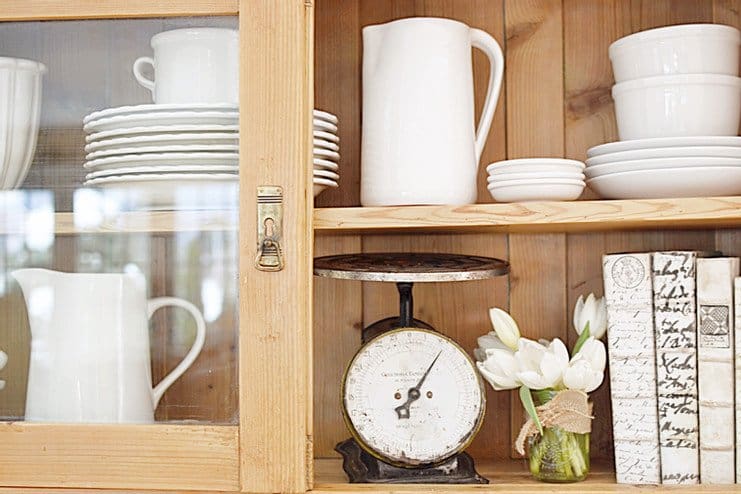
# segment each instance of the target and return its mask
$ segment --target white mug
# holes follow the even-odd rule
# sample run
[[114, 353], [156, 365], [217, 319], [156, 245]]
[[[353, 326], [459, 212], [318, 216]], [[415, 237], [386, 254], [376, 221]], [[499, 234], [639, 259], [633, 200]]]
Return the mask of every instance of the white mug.
[[[151, 41], [154, 57], [140, 57], [133, 63], [133, 74], [140, 84], [151, 91], [154, 103], [165, 104], [229, 103], [238, 104], [239, 88], [239, 35], [237, 30], [222, 28], [189, 28], [162, 32], [152, 37]], [[152, 65], [154, 72], [154, 80], [149, 79], [143, 75], [142, 70], [145, 65]]]

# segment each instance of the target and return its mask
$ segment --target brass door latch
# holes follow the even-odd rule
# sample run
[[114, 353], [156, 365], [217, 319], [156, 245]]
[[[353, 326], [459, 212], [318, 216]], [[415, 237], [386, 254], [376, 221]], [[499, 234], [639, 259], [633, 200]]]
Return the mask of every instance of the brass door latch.
[[283, 200], [282, 188], [278, 186], [258, 186], [257, 191], [257, 254], [255, 262], [256, 268], [263, 271], [281, 271], [284, 266], [284, 256], [282, 246]]

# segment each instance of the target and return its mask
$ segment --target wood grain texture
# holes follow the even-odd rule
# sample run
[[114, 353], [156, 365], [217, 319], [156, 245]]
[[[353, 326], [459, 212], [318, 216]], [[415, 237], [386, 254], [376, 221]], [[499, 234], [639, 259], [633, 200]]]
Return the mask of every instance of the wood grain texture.
[[[312, 430], [312, 327], [312, 259], [313, 255], [311, 169], [311, 131], [313, 60], [313, 4], [299, 0], [276, 2], [266, 0], [243, 0], [239, 10], [251, 14], [240, 16], [240, 40], [242, 53], [240, 102], [242, 118], [240, 122], [240, 352], [240, 429], [242, 489], [251, 492], [302, 492], [311, 486]], [[257, 185], [280, 185], [283, 189], [283, 231], [282, 244], [285, 266], [280, 272], [258, 271], [254, 265], [257, 242], [256, 189]]]
[[17, 20], [21, 21], [36, 20], [45, 20], [144, 17], [186, 16], [201, 15], [238, 15], [239, 0], [179, 0], [175, 1], [167, 0], [128, 0], [74, 0], [70, 1], [58, 0], [29, 0], [21, 2], [13, 0], [1, 0], [0, 5], [0, 21]]
[[0, 483], [4, 486], [23, 486], [34, 487], [57, 486], [77, 488], [180, 489], [237, 490], [239, 486], [237, 427], [169, 425], [83, 425], [68, 427], [52, 424], [2, 423], [0, 429], [3, 445], [0, 451]]

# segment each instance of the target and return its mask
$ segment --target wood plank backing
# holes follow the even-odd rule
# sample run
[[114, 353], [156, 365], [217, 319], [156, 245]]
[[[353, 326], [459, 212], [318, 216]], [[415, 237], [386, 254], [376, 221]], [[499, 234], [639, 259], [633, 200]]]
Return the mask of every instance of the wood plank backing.
[[[313, 256], [311, 168], [311, 124], [313, 65], [313, 4], [299, 0], [276, 2], [268, 0], [243, 0], [239, 10], [250, 14], [240, 16], [240, 40], [242, 53], [240, 105], [242, 118], [240, 122], [240, 330], [239, 351], [241, 488], [250, 492], [302, 492], [311, 487], [312, 430], [312, 328], [312, 277], [311, 260]], [[283, 188], [283, 232], [281, 244], [286, 266], [279, 272], [258, 271], [255, 267], [257, 240], [256, 188], [260, 185], [277, 185]]]
[[90, 19], [97, 18], [154, 17], [176, 16], [210, 15], [234, 15], [238, 13], [239, 0], [121, 0], [75, 0], [71, 1], [49, 0], [29, 0], [20, 2], [15, 0], [1, 0], [0, 5], [0, 21], [13, 20], [23, 21], [32, 20]]

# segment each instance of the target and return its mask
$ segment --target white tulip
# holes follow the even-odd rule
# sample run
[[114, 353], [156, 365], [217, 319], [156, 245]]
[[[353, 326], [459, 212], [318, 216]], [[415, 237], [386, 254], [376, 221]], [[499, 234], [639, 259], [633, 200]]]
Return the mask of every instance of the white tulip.
[[518, 341], [520, 338], [520, 331], [514, 319], [504, 310], [497, 308], [490, 308], [489, 314], [492, 325], [496, 334], [503, 343], [512, 350], [518, 350]]
[[[8, 358], [6, 353], [0, 350], [0, 370], [2, 370], [5, 366], [7, 364]], [[4, 389], [5, 385], [6, 384], [4, 380], [0, 380], [0, 390]]]
[[498, 391], [516, 388], [522, 386], [516, 376], [518, 370], [518, 366], [512, 351], [508, 349], [493, 348], [489, 348], [484, 351], [486, 358], [482, 361], [475, 362], [478, 368], [480, 373], [493, 388]]
[[597, 299], [591, 292], [584, 301], [583, 295], [580, 295], [575, 306], [573, 318], [574, 327], [577, 333], [581, 335], [588, 322], [589, 326], [590, 335], [599, 340], [604, 334], [607, 327], [607, 315], [605, 297]]
[[477, 339], [478, 347], [473, 352], [477, 361], [482, 361], [486, 360], [485, 350], [492, 348], [496, 348], [510, 351], [509, 349], [499, 338], [494, 331], [482, 336]]
[[606, 362], [606, 351], [603, 343], [590, 336], [584, 343], [579, 352], [572, 358], [563, 374], [563, 382], [566, 387], [570, 389], [580, 390], [588, 393], [599, 387], [603, 381]]
[[519, 347], [514, 356], [518, 366], [517, 378], [528, 388], [536, 390], [559, 387], [562, 381], [563, 372], [568, 365], [569, 361], [568, 351], [562, 341], [556, 338], [546, 346], [534, 341], [522, 337], [519, 341]]

